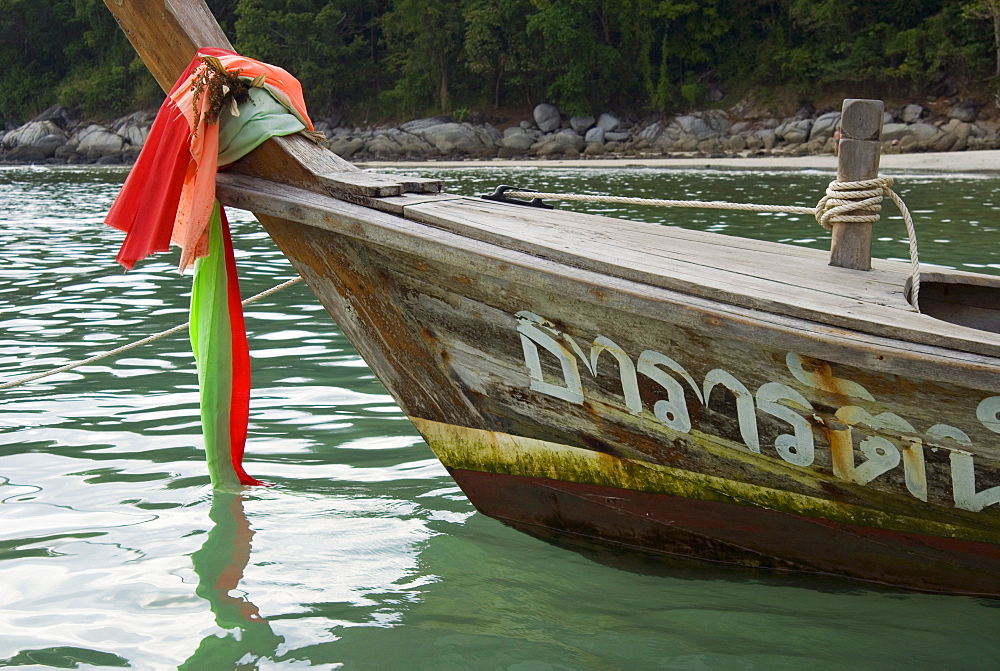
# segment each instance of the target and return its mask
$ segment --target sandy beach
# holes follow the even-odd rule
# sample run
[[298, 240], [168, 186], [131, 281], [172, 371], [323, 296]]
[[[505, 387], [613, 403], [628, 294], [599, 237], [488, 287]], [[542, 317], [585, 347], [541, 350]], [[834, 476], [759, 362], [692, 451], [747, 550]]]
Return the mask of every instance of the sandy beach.
[[[410, 162], [368, 161], [356, 163], [361, 168], [411, 167], [432, 168], [467, 168], [479, 166], [500, 167], [517, 167], [534, 166], [550, 168], [590, 168], [629, 167], [737, 170], [799, 170], [814, 169], [835, 171], [838, 158], [832, 155], [810, 155], [791, 157], [770, 156], [760, 157], [706, 158], [702, 157], [678, 158], [636, 158], [632, 157], [591, 159], [507, 160], [503, 159], [456, 161], [447, 160]], [[881, 157], [881, 171], [886, 172], [911, 172], [1000, 173], [1000, 149], [957, 152], [898, 154], [886, 154]]]

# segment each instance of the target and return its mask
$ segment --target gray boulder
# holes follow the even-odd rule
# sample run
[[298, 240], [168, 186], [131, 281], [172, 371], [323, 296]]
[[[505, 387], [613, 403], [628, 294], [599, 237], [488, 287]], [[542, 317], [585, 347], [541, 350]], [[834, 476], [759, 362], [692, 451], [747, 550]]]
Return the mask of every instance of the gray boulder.
[[840, 121], [840, 112], [829, 112], [818, 117], [813, 123], [808, 138], [809, 142], [810, 141], [832, 137]]
[[663, 124], [659, 121], [655, 121], [642, 128], [639, 132], [635, 134], [635, 138], [646, 140], [653, 142], [659, 137], [664, 130]]
[[773, 129], [773, 133], [777, 140], [784, 140], [785, 132], [791, 127], [792, 127], [797, 120], [795, 119], [786, 119]]
[[707, 110], [698, 114], [708, 125], [714, 133], [721, 134], [726, 133], [731, 127], [731, 123], [726, 113], [721, 110]]
[[400, 153], [408, 157], [419, 158], [428, 156], [434, 154], [436, 150], [434, 146], [425, 139], [420, 134], [408, 132], [397, 129], [390, 133], [390, 137], [398, 144]]
[[696, 136], [684, 134], [673, 143], [673, 147], [676, 151], [687, 152], [692, 152], [697, 150], [698, 146], [701, 141]]
[[665, 133], [663, 133], [652, 142], [651, 149], [663, 153], [667, 153], [675, 149], [675, 140]]
[[964, 100], [953, 107], [949, 113], [949, 118], [966, 123], [972, 123], [978, 118], [979, 104], [972, 100]]
[[959, 143], [959, 138], [952, 133], [948, 132], [942, 132], [933, 139], [927, 146], [931, 151], [940, 152], [945, 152], [955, 150], [956, 145]]
[[599, 116], [596, 122], [597, 127], [601, 128], [606, 132], [616, 130], [620, 124], [620, 120], [616, 115], [606, 112]]
[[744, 133], [750, 130], [752, 124], [748, 121], [740, 121], [735, 123], [729, 128], [729, 132], [734, 135]]
[[75, 146], [67, 142], [56, 149], [53, 155], [55, 158], [66, 159], [72, 158], [79, 162], [80, 157], [75, 150]]
[[4, 155], [5, 160], [22, 163], [39, 163], [44, 162], [49, 158], [40, 150], [32, 145], [17, 145]]
[[118, 134], [103, 126], [92, 124], [76, 135], [76, 152], [90, 160], [96, 160], [103, 157], [120, 155], [126, 144], [124, 139]]
[[933, 139], [930, 148], [936, 151], [962, 151], [968, 148], [968, 142], [972, 132], [972, 124], [952, 118], [945, 126], [941, 128], [941, 133]]
[[378, 157], [391, 158], [402, 154], [401, 147], [389, 133], [383, 132], [379, 132], [365, 144], [365, 151], [368, 153]]
[[789, 124], [784, 130], [783, 139], [790, 144], [796, 144], [805, 142], [809, 137], [813, 122], [811, 119], [802, 119], [804, 120], [795, 121]]
[[681, 130], [683, 136], [690, 136], [699, 140], [707, 138], [713, 134], [714, 132], [707, 122], [699, 116], [689, 115], [683, 115], [677, 117], [674, 122]]
[[924, 123], [914, 123], [909, 126], [908, 130], [908, 134], [920, 143], [925, 144], [934, 139], [940, 132], [938, 128], [932, 125]]
[[55, 156], [57, 150], [66, 145], [67, 139], [65, 135], [61, 134], [52, 134], [42, 137], [33, 144], [31, 147], [41, 153], [44, 157], [49, 158]]
[[345, 135], [340, 135], [330, 139], [328, 145], [331, 151], [344, 158], [349, 158], [361, 150], [365, 147], [365, 140], [359, 137], [353, 137]]
[[970, 123], [961, 121], [953, 118], [945, 126], [943, 130], [955, 134], [958, 138], [967, 139], [975, 132], [975, 126]]
[[901, 116], [901, 120], [905, 123], [915, 123], [917, 122], [926, 115], [926, 111], [921, 105], [915, 104], [908, 104], [902, 109]]
[[577, 155], [584, 149], [585, 141], [581, 136], [571, 129], [565, 129], [563, 131], [544, 136], [532, 148], [536, 156], [573, 155]]
[[719, 152], [721, 148], [720, 142], [717, 138], [713, 137], [702, 141], [697, 144], [697, 151], [707, 154], [714, 154]]
[[774, 129], [769, 129], [765, 128], [755, 132], [754, 136], [760, 141], [762, 149], [769, 151], [773, 149], [778, 138]]
[[55, 122], [48, 120], [42, 121], [31, 121], [4, 135], [0, 148], [10, 151], [20, 146], [31, 147], [44, 138], [51, 135], [62, 136], [65, 142], [67, 137], [65, 133]]
[[65, 107], [58, 104], [47, 109], [30, 121], [51, 121], [63, 130], [67, 129], [73, 122], [73, 117], [70, 111]]
[[605, 140], [611, 142], [627, 142], [631, 140], [632, 136], [629, 132], [610, 131], [605, 133]]
[[603, 143], [606, 141], [605, 136], [606, 135], [604, 129], [599, 126], [597, 126], [588, 130], [584, 138], [586, 143]]
[[551, 132], [557, 129], [562, 125], [560, 110], [554, 105], [547, 103], [541, 103], [534, 108], [533, 112], [533, 116], [535, 123], [540, 130], [545, 133]]
[[595, 125], [595, 118], [592, 116], [575, 116], [570, 118], [569, 122], [572, 129], [579, 134], [583, 135], [586, 131]]
[[518, 132], [507, 135], [500, 141], [500, 147], [505, 157], [522, 154], [528, 151], [535, 142], [534, 138], [522, 129], [518, 128]]
[[144, 145], [145, 141], [148, 136], [150, 128], [155, 117], [155, 112], [139, 111], [120, 118], [113, 122], [110, 128], [124, 139], [128, 144], [140, 147]]
[[891, 142], [897, 140], [901, 140], [909, 131], [909, 125], [904, 123], [889, 123], [884, 125], [882, 129], [881, 140], [884, 142]]
[[435, 147], [438, 153], [445, 155], [462, 154], [473, 156], [495, 155], [498, 143], [501, 139], [501, 135], [493, 126], [478, 128], [468, 123], [461, 124], [452, 122], [435, 125], [420, 132], [421, 137]]
[[437, 116], [409, 121], [399, 126], [399, 130], [411, 133], [418, 133], [433, 127], [449, 123], [454, 123], [454, 120], [446, 116]]

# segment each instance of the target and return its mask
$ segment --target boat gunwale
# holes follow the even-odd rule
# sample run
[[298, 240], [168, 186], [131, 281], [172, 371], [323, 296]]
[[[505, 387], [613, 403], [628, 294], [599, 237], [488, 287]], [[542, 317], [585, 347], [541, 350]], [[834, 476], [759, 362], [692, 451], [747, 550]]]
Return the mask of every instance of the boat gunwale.
[[[766, 300], [735, 291], [724, 293], [663, 274], [632, 270], [627, 266], [593, 262], [585, 256], [529, 242], [521, 244], [509, 236], [479, 235], [467, 226], [449, 226], [438, 217], [423, 217], [419, 206], [439, 202], [450, 208], [471, 204], [478, 208], [484, 206], [501, 218], [523, 216], [523, 207], [491, 203], [447, 194], [436, 196], [419, 195], [391, 197], [395, 213], [308, 190], [245, 175], [220, 173], [217, 180], [220, 199], [227, 204], [365, 239], [357, 225], [336, 225], [327, 218], [306, 216], [306, 209], [376, 225], [382, 229], [412, 234], [422, 227], [421, 237], [452, 247], [472, 249], [474, 241], [488, 246], [478, 253], [487, 253], [488, 248], [520, 253], [522, 266], [536, 266], [543, 261], [595, 275], [628, 283], [620, 289], [630, 294], [652, 296], [654, 289], [669, 292], [658, 299], [738, 315], [742, 319], [776, 324], [784, 320], [795, 330], [828, 331], [828, 336], [848, 336], [860, 346], [881, 347], [923, 357], [939, 357], [985, 371], [1000, 367], [1000, 338], [997, 334], [946, 322], [921, 313], [855, 301], [854, 309], [888, 313], [903, 323], [884, 323], [867, 314], [842, 315], [832, 310], [787, 309], [790, 304]], [[680, 230], [683, 237], [696, 232], [705, 240], [717, 237], [730, 242], [741, 238], [563, 211], [564, 217], [612, 222], [618, 226], [631, 223], [648, 234], [667, 235]], [[1000, 287], [1000, 278], [934, 267], [934, 275]], [[898, 277], [900, 296], [908, 273], [908, 263], [877, 260], [875, 270], [867, 272]], [[802, 256], [823, 257], [822, 251], [776, 243], [750, 240], [753, 245], [778, 249], [789, 248]], [[866, 271], [837, 269], [847, 281], [866, 275]], [[868, 366], [886, 370], [873, 358]], [[995, 381], [985, 387], [1000, 389]], [[842, 304], [854, 300], [841, 296]]]

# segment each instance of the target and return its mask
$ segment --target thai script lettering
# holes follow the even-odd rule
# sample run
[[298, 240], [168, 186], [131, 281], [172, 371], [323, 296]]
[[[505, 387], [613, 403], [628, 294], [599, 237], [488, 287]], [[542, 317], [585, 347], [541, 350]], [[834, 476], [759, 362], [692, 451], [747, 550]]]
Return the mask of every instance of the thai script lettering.
[[[538, 315], [525, 311], [516, 313], [518, 330], [532, 390], [578, 405], [584, 404], [584, 385], [580, 365], [595, 379], [602, 356], [613, 358], [618, 368], [625, 410], [639, 416], [645, 409], [639, 392], [639, 375], [662, 387], [664, 398], [657, 399], [651, 409], [656, 419], [671, 430], [687, 435], [693, 428], [687, 401], [688, 392], [704, 407], [710, 408], [716, 388], [727, 390], [735, 399], [736, 417], [741, 440], [752, 453], [763, 453], [758, 427], [758, 412], [774, 417], [791, 428], [775, 438], [772, 448], [782, 460], [799, 467], [811, 467], [817, 456], [811, 419], [826, 425], [833, 476], [864, 486], [901, 466], [906, 489], [915, 499], [929, 501], [924, 447], [948, 449], [953, 502], [956, 508], [977, 512], [1000, 502], [1000, 486], [977, 491], [972, 443], [967, 433], [956, 427], [944, 424], [933, 425], [922, 436], [912, 424], [893, 412], [873, 414], [860, 405], [844, 405], [831, 416], [821, 420], [809, 399], [797, 390], [781, 382], [767, 381], [754, 391], [723, 368], [712, 368], [699, 383], [677, 360], [654, 350], [644, 350], [635, 359], [608, 337], [598, 334], [586, 352], [575, 340]], [[788, 352], [785, 362], [790, 375], [805, 387], [863, 402], [876, 400], [865, 387], [851, 380], [834, 377], [829, 363]], [[978, 422], [989, 431], [1000, 434], [1000, 395], [983, 399], [974, 412]], [[554, 355], [561, 369], [561, 384], [544, 379], [540, 351]], [[862, 431], [858, 449], [865, 459], [858, 464], [854, 446], [855, 431]]]

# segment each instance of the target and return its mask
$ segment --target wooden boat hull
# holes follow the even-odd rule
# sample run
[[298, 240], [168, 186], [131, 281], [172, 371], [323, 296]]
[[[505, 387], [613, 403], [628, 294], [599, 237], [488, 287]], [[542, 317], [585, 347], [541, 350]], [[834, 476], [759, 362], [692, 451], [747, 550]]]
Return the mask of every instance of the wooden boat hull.
[[[875, 261], [871, 273], [826, 267], [825, 254], [793, 247], [660, 227], [434, 195], [440, 186], [427, 180], [368, 175], [300, 136], [271, 139], [219, 177], [217, 194], [223, 203], [252, 210], [479, 509], [522, 528], [752, 566], [819, 572], [912, 587], [1000, 596], [1000, 314], [993, 307], [1000, 290], [997, 278], [941, 271], [930, 290], [929, 314], [915, 314], [905, 297], [906, 266]], [[231, 47], [202, 0], [105, 0], [129, 38], [165, 90], [201, 46]], [[877, 165], [879, 115], [846, 115], [855, 136], [842, 141], [840, 180], [852, 181]], [[873, 227], [834, 224], [832, 252], [841, 267], [868, 268], [861, 244]]]
[[293, 206], [236, 178], [220, 179], [220, 194], [227, 203], [253, 210], [480, 511], [535, 532], [566, 534], [651, 551], [785, 570], [803, 570], [931, 590], [1000, 595], [1000, 488], [1000, 421], [1000, 361], [990, 356], [910, 343], [710, 300], [590, 271], [332, 199]]

